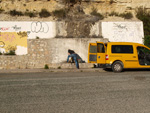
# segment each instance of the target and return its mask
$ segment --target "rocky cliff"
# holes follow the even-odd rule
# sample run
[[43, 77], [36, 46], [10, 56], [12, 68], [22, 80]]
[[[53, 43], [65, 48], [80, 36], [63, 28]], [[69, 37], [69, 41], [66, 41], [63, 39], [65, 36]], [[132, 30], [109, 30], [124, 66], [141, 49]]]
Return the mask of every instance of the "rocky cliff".
[[[1, 15], [0, 20], [16, 20], [16, 18], [12, 18], [5, 15], [3, 14], [9, 14], [9, 11], [14, 10], [20, 11], [23, 12], [30, 12], [37, 13], [41, 11], [41, 9], [45, 9], [49, 11], [49, 12], [53, 12], [53, 11], [65, 8], [65, 7], [69, 5], [66, 3], [64, 3], [64, 1], [68, 2], [69, 1], [82, 1], [78, 3], [82, 8], [85, 14], [89, 15], [92, 11], [94, 9], [98, 10], [96, 11], [104, 15], [107, 15], [113, 12], [120, 13], [130, 12], [134, 15], [135, 15], [136, 9], [139, 7], [145, 7], [146, 9], [150, 9], [150, 4], [149, 0], [0, 0], [0, 13], [4, 15]], [[54, 18], [50, 18], [47, 20], [54, 20]], [[72, 4], [71, 7], [73, 6]], [[21, 17], [20, 19], [22, 20]]]

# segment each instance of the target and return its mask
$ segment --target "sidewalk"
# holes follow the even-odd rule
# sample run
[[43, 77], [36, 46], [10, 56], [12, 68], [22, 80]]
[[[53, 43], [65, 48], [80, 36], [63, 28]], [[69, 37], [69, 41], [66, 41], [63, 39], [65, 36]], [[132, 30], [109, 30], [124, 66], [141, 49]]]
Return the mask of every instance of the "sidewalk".
[[50, 72], [106, 72], [101, 68], [93, 68], [93, 64], [85, 63], [80, 63], [79, 66], [80, 64], [80, 69], [76, 69], [76, 68], [75, 64], [67, 63], [61, 63], [57, 64], [54, 64], [50, 66], [49, 65], [49, 69], [44, 69], [44, 67], [42, 68], [26, 69], [0, 69], [0, 73], [35, 73]]
[[49, 72], [106, 72], [101, 68], [85, 68], [81, 69], [83, 68], [79, 69], [74, 68], [76, 69], [54, 69], [50, 68], [52, 69], [2, 69], [1, 68], [0, 73], [40, 73], [44, 72], [42, 73]]

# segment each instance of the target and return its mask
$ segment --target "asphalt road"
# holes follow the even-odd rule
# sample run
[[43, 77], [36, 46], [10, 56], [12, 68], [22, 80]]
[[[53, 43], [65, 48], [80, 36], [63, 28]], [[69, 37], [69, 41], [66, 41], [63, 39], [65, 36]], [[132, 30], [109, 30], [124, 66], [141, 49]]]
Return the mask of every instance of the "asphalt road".
[[104, 72], [84, 72], [56, 73], [52, 72], [44, 73], [3, 73], [5, 74], [0, 73], [0, 113], [150, 113], [150, 71], [127, 71], [122, 73]]

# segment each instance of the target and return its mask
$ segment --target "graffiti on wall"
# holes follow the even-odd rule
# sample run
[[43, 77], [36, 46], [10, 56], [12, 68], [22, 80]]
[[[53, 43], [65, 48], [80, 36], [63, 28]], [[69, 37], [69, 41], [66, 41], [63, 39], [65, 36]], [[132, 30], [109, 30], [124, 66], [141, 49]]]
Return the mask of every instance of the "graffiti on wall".
[[20, 31], [21, 29], [21, 27], [16, 25], [12, 26], [12, 28], [16, 31]]
[[15, 49], [16, 51], [17, 47], [17, 46], [22, 47], [28, 48], [27, 47], [27, 32], [18, 32], [20, 33], [14, 32], [1, 32], [0, 35], [0, 48], [4, 48], [2, 49], [6, 51], [4, 52], [7, 52], [13, 49], [14, 50]]
[[54, 38], [56, 35], [56, 22], [47, 22], [39, 21], [23, 22], [10, 22], [12, 21], [4, 22], [0, 21], [0, 32], [25, 32], [23, 31], [27, 32], [28, 39], [36, 39], [36, 37], [45, 38]]
[[[48, 33], [49, 29], [48, 23], [46, 22], [36, 21], [32, 21], [34, 22], [28, 23], [31, 25], [25, 25], [27, 26], [31, 26], [30, 29], [24, 31], [26, 31], [36, 33]], [[6, 27], [0, 26], [0, 31], [6, 31], [4, 32], [8, 31], [6, 32], [12, 31], [16, 32], [14, 31], [18, 32], [23, 30], [21, 29], [24, 28], [20, 25], [14, 24], [10, 25], [12, 26], [8, 25], [10, 27]]]
[[104, 38], [108, 38], [109, 41], [114, 42], [130, 42], [143, 43], [144, 32], [143, 31], [143, 23], [141, 22], [102, 22], [102, 35]]
[[10, 29], [9, 27], [0, 27], [0, 31], [6, 31]]
[[41, 32], [46, 33], [49, 31], [49, 27], [47, 23], [46, 22], [42, 22], [38, 21], [36, 22], [32, 22], [31, 25], [31, 31], [37, 33]]
[[0, 52], [4, 53], [8, 52], [13, 49], [14, 50], [15, 48], [16, 55], [22, 55], [27, 54], [27, 39], [35, 39], [36, 37], [43, 38], [48, 38], [55, 37], [55, 22], [43, 22], [39, 21], [23, 22], [5, 22], [1, 21], [0, 24]]
[[17, 52], [16, 55], [22, 55], [27, 54], [27, 39], [36, 39], [38, 36], [40, 39], [45, 38], [54, 38], [56, 35], [56, 22], [48, 22], [34, 21], [26, 22], [28, 21], [20, 22], [21, 21], [16, 22], [8, 21], [6, 22], [0, 21], [0, 52], [4, 53], [8, 51], [12, 48], [14, 48], [17, 50], [14, 52]]
[[113, 38], [115, 41], [122, 41], [126, 40], [130, 41], [134, 40], [133, 41], [135, 40], [134, 36], [135, 38], [135, 30], [134, 32], [135, 28], [132, 28], [134, 27], [127, 24], [118, 23], [114, 23], [113, 26], [113, 31], [114, 31], [113, 35], [114, 33]]

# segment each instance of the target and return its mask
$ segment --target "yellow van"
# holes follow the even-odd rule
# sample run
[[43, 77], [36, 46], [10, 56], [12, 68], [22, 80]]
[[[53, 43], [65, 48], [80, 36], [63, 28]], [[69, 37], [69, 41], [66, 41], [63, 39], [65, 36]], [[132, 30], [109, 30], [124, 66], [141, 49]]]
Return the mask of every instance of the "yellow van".
[[91, 63], [95, 63], [101, 66], [105, 69], [110, 68], [115, 72], [120, 72], [125, 68], [150, 68], [150, 48], [141, 44], [136, 43], [124, 42], [109, 42], [104, 44], [103, 42], [97, 42], [95, 43], [90, 43], [89, 45], [88, 58], [88, 62]]

